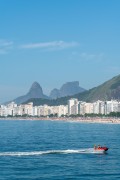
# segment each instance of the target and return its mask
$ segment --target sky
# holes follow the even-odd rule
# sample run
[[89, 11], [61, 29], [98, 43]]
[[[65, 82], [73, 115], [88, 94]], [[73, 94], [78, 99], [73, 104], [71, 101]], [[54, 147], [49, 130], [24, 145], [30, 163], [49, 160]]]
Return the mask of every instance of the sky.
[[21, 95], [26, 94], [34, 81], [37, 81], [42, 87], [44, 94], [48, 95], [53, 88], [60, 88], [65, 82], [78, 81], [80, 86], [86, 89], [90, 89], [101, 84], [115, 76], [120, 74], [120, 0], [43, 0], [0, 0], [0, 103], [2, 103], [13, 99]]

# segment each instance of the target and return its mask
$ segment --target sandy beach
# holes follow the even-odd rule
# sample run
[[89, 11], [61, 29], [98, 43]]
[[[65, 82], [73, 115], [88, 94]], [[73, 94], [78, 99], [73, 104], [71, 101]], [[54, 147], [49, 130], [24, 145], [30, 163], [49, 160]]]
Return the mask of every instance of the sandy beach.
[[5, 118], [0, 118], [0, 120], [43, 120], [58, 121], [62, 121], [73, 122], [88, 123], [107, 123], [116, 124], [120, 124], [120, 118], [111, 118], [113, 117], [109, 118], [105, 118], [93, 117], [95, 118], [87, 117], [79, 117], [75, 118], [67, 117], [69, 118], [63, 117], [57, 117], [59, 118], [55, 117], [50, 118], [46, 117], [7, 117]]

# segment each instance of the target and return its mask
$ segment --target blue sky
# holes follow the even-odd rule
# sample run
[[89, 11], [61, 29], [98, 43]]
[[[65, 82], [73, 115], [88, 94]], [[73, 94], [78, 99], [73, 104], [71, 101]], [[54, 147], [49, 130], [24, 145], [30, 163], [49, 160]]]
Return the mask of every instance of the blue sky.
[[88, 89], [97, 86], [120, 73], [120, 0], [59, 0], [25, 0], [0, 0], [0, 78], [0, 103], [6, 101], [10, 100], [27, 93], [31, 85], [34, 81], [38, 81], [42, 87], [45, 94], [49, 94], [53, 88], [59, 88], [66, 82], [77, 80], [79, 81], [81, 87]]

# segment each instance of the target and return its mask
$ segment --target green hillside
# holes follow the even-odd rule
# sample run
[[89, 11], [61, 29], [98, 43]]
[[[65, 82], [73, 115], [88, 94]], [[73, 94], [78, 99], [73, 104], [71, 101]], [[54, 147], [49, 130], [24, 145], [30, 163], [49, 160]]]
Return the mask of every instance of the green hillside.
[[24, 102], [24, 104], [26, 104], [30, 102], [34, 102], [33, 103], [34, 106], [38, 106], [46, 104], [50, 106], [51, 106], [66, 105], [69, 98], [70, 100], [71, 96], [67, 96], [69, 97], [65, 97], [59, 98], [55, 100], [44, 99], [38, 98], [29, 99], [28, 101]]
[[79, 100], [88, 101], [93, 102], [91, 101], [102, 100], [111, 100], [112, 98], [115, 99], [120, 99], [120, 75], [119, 75], [115, 77], [108, 81], [107, 81], [101, 85], [97, 87], [93, 88], [90, 90], [86, 92], [79, 94], [75, 95], [74, 97], [78, 98]]

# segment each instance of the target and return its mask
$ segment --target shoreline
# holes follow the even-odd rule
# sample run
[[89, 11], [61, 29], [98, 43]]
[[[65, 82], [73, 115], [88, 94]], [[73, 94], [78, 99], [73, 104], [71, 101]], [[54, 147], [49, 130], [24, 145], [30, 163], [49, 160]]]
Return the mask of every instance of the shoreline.
[[0, 118], [0, 120], [45, 120], [56, 121], [60, 121], [73, 122], [88, 123], [96, 123], [111, 124], [120, 124], [120, 118], [103, 118], [95, 117], [97, 118], [93, 117], [95, 118], [86, 117], [86, 118], [84, 117], [70, 118], [71, 117], [67, 118], [59, 118], [55, 117], [49, 118], [45, 117], [47, 118], [43, 117], [36, 117], [38, 118], [34, 117], [15, 117], [17, 118], [13, 117], [7, 117], [5, 118]]

